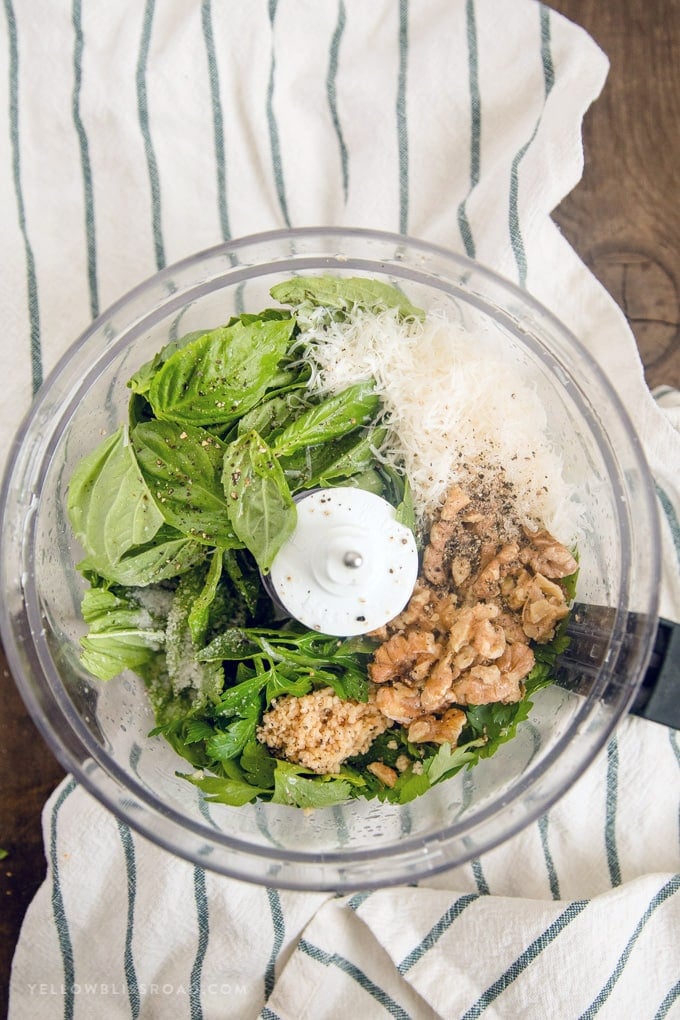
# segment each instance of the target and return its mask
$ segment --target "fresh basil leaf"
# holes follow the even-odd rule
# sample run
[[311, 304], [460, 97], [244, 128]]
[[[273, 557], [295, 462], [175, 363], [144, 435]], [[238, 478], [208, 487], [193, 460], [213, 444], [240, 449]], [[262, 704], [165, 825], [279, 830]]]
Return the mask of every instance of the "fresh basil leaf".
[[84, 620], [89, 626], [88, 634], [80, 639], [83, 650], [81, 661], [84, 667], [97, 678], [106, 681], [127, 669], [138, 672], [163, 648], [165, 639], [165, 622], [163, 616], [155, 617], [130, 595], [122, 592], [118, 594], [106, 589], [91, 589], [85, 592], [81, 606], [81, 612]]
[[212, 546], [218, 545], [224, 548], [240, 544], [229, 522], [227, 502], [221, 482], [225, 446], [219, 439], [200, 428], [168, 421], [154, 421], [139, 424], [132, 433], [132, 441], [140, 469], [159, 510], [166, 522], [197, 542]]
[[148, 393], [152, 379], [165, 362], [177, 351], [181, 349], [189, 343], [205, 334], [205, 331], [196, 331], [185, 335], [179, 339], [171, 341], [167, 344], [147, 362], [138, 369], [129, 380], [127, 384], [133, 393], [143, 395]]
[[274, 774], [274, 794], [272, 798], [273, 803], [285, 804], [305, 808], [316, 808], [344, 802], [351, 797], [352, 785], [344, 779], [330, 779], [319, 777], [315, 779], [305, 778], [304, 772], [309, 775], [309, 771], [300, 766], [278, 760]]
[[374, 470], [370, 470], [342, 479], [338, 478], [333, 480], [325, 481], [318, 483], [326, 487], [351, 487], [367, 491], [384, 498], [384, 485], [380, 473]]
[[268, 789], [262, 789], [252, 785], [242, 779], [197, 775], [185, 775], [177, 773], [183, 778], [198, 788], [204, 793], [206, 801], [213, 803], [221, 803], [233, 806], [241, 806], [253, 800], [259, 795], [267, 793]]
[[160, 419], [195, 425], [226, 424], [235, 421], [258, 402], [267, 390], [272, 376], [285, 353], [295, 324], [293, 319], [265, 321], [258, 319], [246, 325], [239, 321], [230, 326], [219, 328], [198, 338], [173, 354], [154, 375], [149, 388], [149, 400], [156, 416]]
[[262, 588], [259, 573], [252, 563], [244, 563], [235, 550], [226, 550], [223, 557], [225, 570], [236, 592], [249, 612], [254, 613], [262, 594]]
[[261, 436], [269, 441], [271, 436], [279, 432], [309, 407], [309, 400], [296, 389], [281, 395], [277, 394], [262, 401], [241, 417], [238, 423], [238, 434], [242, 434], [251, 430], [257, 431]]
[[103, 576], [116, 580], [115, 567], [129, 550], [152, 540], [163, 523], [163, 518], [158, 510], [145, 482], [129, 441], [127, 428], [121, 427], [92, 452], [80, 461], [71, 478], [67, 498], [67, 510], [75, 536], [86, 550], [89, 566]]
[[375, 391], [375, 385], [372, 380], [355, 384], [309, 408], [288, 425], [276, 438], [273, 444], [274, 453], [279, 457], [288, 456], [298, 450], [336, 439], [372, 421], [380, 406], [380, 400]]
[[[380, 447], [386, 435], [386, 429], [372, 428], [358, 435], [350, 434], [335, 440], [331, 443], [320, 444], [315, 447], [296, 450], [292, 455], [281, 457], [280, 463], [292, 492], [315, 487], [331, 487], [356, 478], [366, 471], [375, 463], [375, 453]], [[377, 486], [382, 493], [384, 486], [378, 478]]]
[[262, 573], [267, 573], [278, 551], [295, 529], [297, 517], [295, 505], [281, 467], [268, 445], [256, 432], [252, 431], [237, 438], [227, 449], [224, 458], [223, 482], [231, 526], [238, 537], [253, 555]]
[[395, 287], [384, 282], [362, 277], [343, 277], [326, 275], [315, 277], [296, 277], [276, 285], [270, 289], [271, 296], [282, 304], [293, 306], [308, 305], [317, 306], [342, 312], [350, 312], [356, 307], [368, 310], [379, 311], [393, 308], [397, 310], [402, 318], [424, 318], [424, 312], [410, 303], [406, 297]]
[[415, 536], [417, 532], [417, 522], [412, 490], [407, 477], [404, 477], [404, 485], [403, 496], [400, 503], [396, 506], [395, 518], [397, 522], [410, 529]]
[[258, 313], [243, 313], [231, 317], [227, 324], [230, 326], [238, 322], [244, 325], [249, 325], [258, 321], [283, 320], [290, 319], [290, 312], [284, 309], [278, 308], [268, 308]]
[[221, 549], [215, 549], [211, 559], [202, 589], [193, 602], [188, 615], [188, 625], [194, 645], [198, 647], [204, 643], [209, 623], [211, 607], [215, 600], [217, 589], [222, 573], [222, 561], [223, 555]]
[[115, 565], [108, 565], [100, 561], [94, 563], [88, 558], [78, 566], [84, 573], [93, 570], [110, 581], [121, 585], [133, 587], [145, 587], [181, 575], [203, 560], [206, 551], [202, 546], [164, 524], [156, 534], [151, 542], [144, 546], [135, 547], [128, 552]]

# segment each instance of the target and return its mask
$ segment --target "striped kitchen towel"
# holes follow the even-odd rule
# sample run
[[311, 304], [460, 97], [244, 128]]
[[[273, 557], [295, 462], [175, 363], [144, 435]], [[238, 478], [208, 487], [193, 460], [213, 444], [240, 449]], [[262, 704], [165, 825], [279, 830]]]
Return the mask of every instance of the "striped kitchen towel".
[[[645, 386], [636, 347], [623, 315], [566, 243], [549, 216], [582, 173], [581, 120], [606, 80], [607, 59], [584, 32], [534, 0], [136, 0], [4, 0], [0, 113], [5, 144], [0, 152], [0, 198], [6, 392], [0, 407], [0, 452], [5, 459], [18, 421], [53, 364], [99, 311], [158, 268], [221, 241], [275, 227], [333, 224], [400, 231], [468, 253], [526, 287], [576, 332], [608, 373], [630, 412], [654, 472], [663, 524], [662, 614], [680, 620], [680, 440], [670, 399], [655, 402]], [[202, 870], [151, 845], [97, 805], [70, 777], [54, 792], [43, 813], [48, 876], [29, 909], [13, 962], [11, 1020], [66, 1018], [336, 1018], [353, 1011], [360, 1017], [658, 1018], [680, 1014], [680, 835], [678, 827], [680, 740], [671, 730], [630, 718], [559, 804], [513, 839], [478, 859], [418, 885], [341, 897], [255, 887]]]

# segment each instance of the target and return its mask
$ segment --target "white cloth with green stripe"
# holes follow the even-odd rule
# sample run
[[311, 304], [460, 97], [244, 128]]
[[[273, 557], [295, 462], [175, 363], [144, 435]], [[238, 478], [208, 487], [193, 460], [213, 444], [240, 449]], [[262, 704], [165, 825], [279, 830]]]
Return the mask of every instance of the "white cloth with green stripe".
[[[582, 173], [581, 119], [605, 82], [608, 60], [582, 30], [530, 0], [229, 0], [214, 2], [105, 0], [5, 0], [2, 33], [0, 199], [6, 389], [0, 409], [3, 454], [37, 384], [97, 312], [164, 264], [232, 237], [288, 225], [339, 224], [401, 231], [469, 253], [524, 285], [578, 333], [610, 376], [633, 417], [664, 500], [662, 615], [680, 619], [677, 525], [680, 467], [677, 408], [657, 406], [645, 387], [636, 347], [622, 314], [563, 239], [549, 215]], [[438, 1017], [662, 1017], [680, 1014], [679, 743], [677, 734], [633, 718], [626, 720], [599, 759], [549, 814], [485, 857], [419, 885], [340, 898], [259, 888], [207, 873], [154, 847], [109, 816], [70, 778], [51, 796], [44, 813], [48, 876], [28, 911], [13, 964], [11, 1019], [150, 1017], [235, 1018]]]

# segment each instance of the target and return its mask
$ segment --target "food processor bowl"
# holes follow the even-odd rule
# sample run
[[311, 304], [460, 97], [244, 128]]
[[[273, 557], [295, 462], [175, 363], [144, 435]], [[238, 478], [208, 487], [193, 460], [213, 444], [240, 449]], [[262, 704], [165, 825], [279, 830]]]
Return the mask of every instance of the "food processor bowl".
[[[74, 343], [45, 382], [18, 433], [4, 481], [1, 562], [3, 601], [0, 624], [10, 667], [29, 712], [61, 764], [110, 811], [145, 836], [180, 857], [238, 879], [290, 889], [351, 890], [412, 882], [473, 858], [507, 839], [548, 809], [583, 773], [631, 705], [649, 658], [657, 624], [659, 576], [659, 530], [652, 485], [639, 440], [609, 381], [576, 337], [526, 293], [468, 258], [404, 236], [360, 230], [315, 228], [261, 234], [205, 251], [165, 269], [113, 305]], [[405, 805], [360, 801], [309, 811], [265, 802], [236, 807], [205, 802], [197, 789], [177, 774], [189, 769], [161, 736], [149, 736], [155, 722], [141, 681], [129, 672], [105, 684], [90, 677], [81, 666], [79, 638], [85, 631], [79, 609], [85, 584], [76, 566], [82, 556], [66, 517], [66, 494], [70, 476], [79, 460], [126, 418], [129, 376], [171, 339], [226, 323], [231, 315], [270, 306], [269, 288], [298, 273], [373, 277], [399, 287], [417, 307], [439, 309], [517, 363], [547, 409], [550, 437], [582, 505], [577, 602], [608, 609], [589, 659], [565, 664], [559, 683], [536, 693], [531, 717], [497, 753]]]

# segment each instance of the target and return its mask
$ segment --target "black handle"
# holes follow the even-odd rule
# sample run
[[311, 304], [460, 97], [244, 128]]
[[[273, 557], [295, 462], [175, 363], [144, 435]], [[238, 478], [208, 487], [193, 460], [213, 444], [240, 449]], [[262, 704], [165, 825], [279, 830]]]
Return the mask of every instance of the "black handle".
[[650, 661], [641, 686], [630, 710], [633, 714], [680, 730], [680, 625], [662, 618], [659, 623]]
[[[584, 695], [589, 693], [605, 663], [617, 673], [617, 662], [622, 662], [621, 670], [625, 670], [625, 653], [620, 660], [620, 653], [639, 641], [644, 618], [635, 613], [628, 613], [623, 631], [618, 627], [616, 644], [611, 643], [618, 611], [613, 607], [577, 603], [573, 606], [567, 630], [570, 641], [568, 648], [558, 662], [557, 681], [560, 686]], [[659, 619], [651, 656], [642, 682], [630, 710], [633, 714], [680, 730], [680, 625], [664, 619]], [[622, 671], [621, 682], [627, 679]]]

